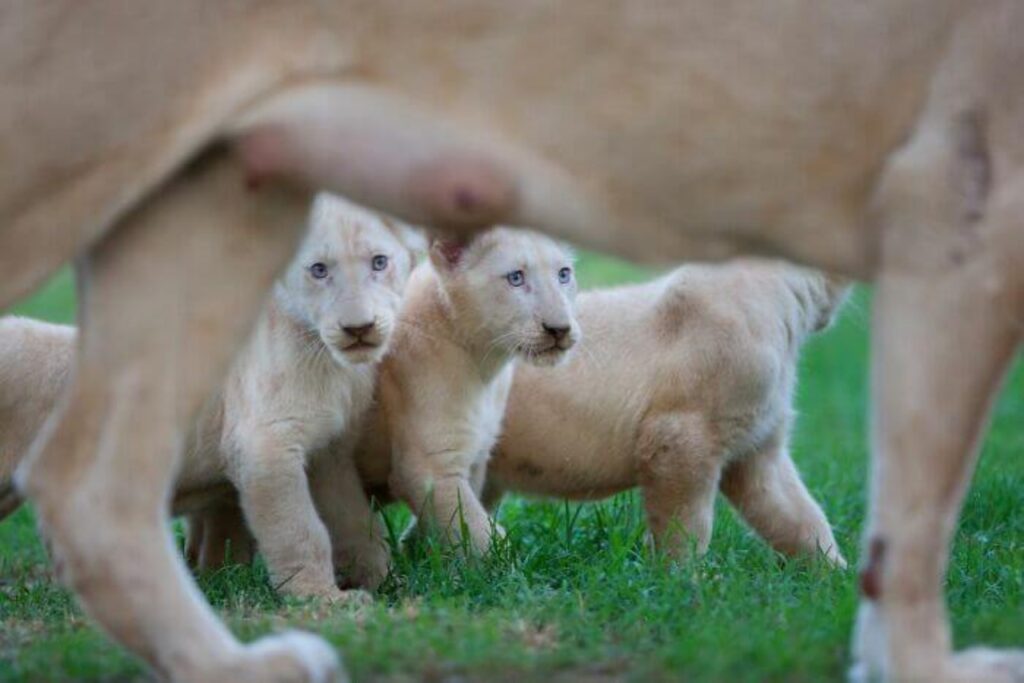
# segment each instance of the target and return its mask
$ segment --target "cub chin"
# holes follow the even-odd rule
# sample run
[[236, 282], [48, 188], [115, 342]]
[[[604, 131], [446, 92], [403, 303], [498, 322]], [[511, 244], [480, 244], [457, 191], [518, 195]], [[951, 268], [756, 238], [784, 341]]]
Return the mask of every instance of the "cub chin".
[[[430, 258], [412, 274], [391, 350], [381, 365], [378, 389], [378, 409], [356, 450], [356, 461], [367, 488], [405, 501], [415, 513], [422, 530], [435, 533], [444, 541], [455, 544], [466, 542], [470, 549], [481, 554], [489, 549], [494, 525], [476, 496], [489, 454], [500, 432], [515, 361], [541, 366], [557, 365], [567, 357], [581, 335], [574, 311], [576, 285], [570, 251], [547, 237], [527, 231], [496, 227], [467, 244], [436, 240], [430, 250]], [[352, 538], [351, 562], [359, 564], [361, 538]]]

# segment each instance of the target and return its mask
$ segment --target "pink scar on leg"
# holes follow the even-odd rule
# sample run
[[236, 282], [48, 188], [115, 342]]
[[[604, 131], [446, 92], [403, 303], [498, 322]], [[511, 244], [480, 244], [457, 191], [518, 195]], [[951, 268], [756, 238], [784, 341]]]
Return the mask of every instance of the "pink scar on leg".
[[882, 565], [887, 549], [886, 541], [879, 537], [871, 539], [868, 552], [868, 561], [860, 573], [859, 580], [861, 594], [873, 601], [880, 599], [882, 591], [881, 580]]

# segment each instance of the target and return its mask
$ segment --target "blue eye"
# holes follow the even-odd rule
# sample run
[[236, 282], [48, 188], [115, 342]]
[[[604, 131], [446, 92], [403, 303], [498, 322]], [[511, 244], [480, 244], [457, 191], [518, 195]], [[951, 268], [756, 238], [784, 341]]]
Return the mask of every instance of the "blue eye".
[[558, 279], [560, 283], [565, 284], [569, 283], [572, 278], [572, 269], [568, 267], [564, 267], [559, 270], [558, 275]]
[[521, 270], [517, 270], [509, 273], [505, 276], [508, 282], [512, 287], [521, 287], [525, 282], [525, 273]]
[[372, 270], [377, 271], [382, 271], [386, 269], [388, 265], [389, 261], [388, 256], [379, 254], [373, 257], [371, 263]]
[[328, 268], [324, 263], [318, 262], [313, 264], [309, 268], [309, 272], [314, 279], [323, 279], [327, 277], [328, 273]]

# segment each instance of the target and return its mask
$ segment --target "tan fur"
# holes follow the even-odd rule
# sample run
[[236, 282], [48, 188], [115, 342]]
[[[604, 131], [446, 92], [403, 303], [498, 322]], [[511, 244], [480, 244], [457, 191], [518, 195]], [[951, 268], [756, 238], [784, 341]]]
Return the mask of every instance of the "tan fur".
[[582, 348], [568, 363], [549, 371], [517, 366], [501, 439], [488, 465], [485, 504], [494, 505], [505, 490], [575, 499], [595, 499], [638, 486], [642, 489], [651, 531], [660, 548], [678, 556], [693, 546], [702, 553], [710, 541], [714, 500], [719, 486], [753, 527], [782, 552], [822, 552], [833, 563], [845, 565], [826, 519], [801, 482], [787, 449], [799, 348], [808, 336], [828, 322], [846, 293], [818, 273], [780, 264], [747, 261], [725, 266], [686, 266], [648, 284], [583, 293], [577, 302], [584, 337]]
[[[857, 672], [896, 680], [1007, 681], [1024, 671], [1024, 655], [978, 649], [954, 655], [941, 592], [949, 542], [994, 392], [1019, 340], [1024, 298], [1021, 194], [1024, 190], [1024, 7], [1015, 0], [810, 1], [628, 0], [606, 3], [356, 0], [210, 3], [193, 0], [136, 6], [43, 0], [0, 7], [0, 147], [9, 163], [0, 168], [0, 305], [7, 305], [77, 254], [87, 295], [82, 360], [63, 416], [36, 450], [47, 466], [21, 477], [79, 600], [115, 637], [169, 677], [193, 680], [230, 675], [272, 680], [327, 675], [336, 669], [323, 645], [291, 639], [244, 651], [200, 604], [160, 534], [164, 496], [175, 468], [179, 431], [216, 384], [259, 309], [259, 297], [293, 247], [298, 213], [314, 187], [325, 187], [414, 220], [466, 231], [500, 222], [535, 226], [578, 242], [645, 259], [719, 258], [738, 252], [766, 253], [876, 279], [874, 473], [869, 539], [883, 539], [888, 549], [870, 569], [879, 590], [864, 603]], [[133, 569], [105, 560], [95, 529], [105, 529], [107, 544], [133, 549]], [[159, 261], [163, 250], [191, 264], [140, 276], [132, 268]], [[189, 161], [205, 154], [231, 173], [185, 173]], [[132, 496], [116, 482], [119, 465], [149, 484]], [[83, 481], [83, 499], [117, 501], [80, 510], [70, 487]], [[208, 218], [182, 230], [179, 215], [203, 209]], [[224, 244], [241, 240], [249, 247], [232, 259]], [[237, 158], [227, 158], [219, 142], [236, 141]], [[203, 305], [174, 306], [191, 291]], [[139, 399], [178, 393], [170, 404]], [[195, 340], [186, 354], [178, 333]], [[112, 522], [127, 510], [137, 522]], [[262, 189], [244, 194], [244, 180]]]
[[[571, 266], [570, 254], [547, 237], [499, 227], [478, 237], [450, 263], [442, 246], [433, 246], [430, 263], [421, 264], [410, 281], [392, 351], [381, 366], [378, 413], [355, 455], [362, 475], [407, 502], [429, 529], [440, 532], [443, 541], [461, 543], [463, 526], [469, 536], [464, 540], [472, 551], [482, 553], [490, 549], [493, 523], [480, 504], [470, 480], [472, 469], [485, 463], [499, 434], [516, 357], [532, 364], [548, 366], [560, 362], [579, 335], [572, 304], [576, 287], [574, 279], [559, 282], [559, 271]], [[522, 286], [512, 287], [505, 274], [521, 270], [525, 277]], [[565, 327], [566, 335], [555, 341], [543, 327]]]

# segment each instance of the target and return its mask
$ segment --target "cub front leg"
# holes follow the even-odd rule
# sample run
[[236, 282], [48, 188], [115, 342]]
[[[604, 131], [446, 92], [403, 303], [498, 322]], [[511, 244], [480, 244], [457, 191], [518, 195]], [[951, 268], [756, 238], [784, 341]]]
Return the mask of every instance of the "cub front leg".
[[237, 501], [233, 499], [187, 515], [186, 556], [191, 567], [201, 571], [215, 569], [232, 564], [239, 565], [251, 564], [255, 551], [254, 540], [246, 525]]
[[[496, 484], [492, 486], [490, 480], [486, 480], [487, 462], [488, 454], [481, 454], [469, 469], [468, 481], [475, 497], [479, 501], [485, 513], [489, 516], [488, 521], [490, 526], [488, 531], [490, 535], [496, 534], [503, 539], [505, 535], [504, 529], [492, 515], [498, 506], [504, 493]], [[429, 531], [429, 524], [422, 525], [414, 517], [403, 532], [401, 538], [401, 545], [405, 547], [422, 541], [425, 533]], [[489, 536], [484, 552], [490, 548], [490, 537]]]
[[463, 453], [450, 451], [431, 453], [418, 449], [398, 446], [395, 455], [395, 465], [392, 475], [391, 487], [414, 511], [422, 531], [431, 533], [447, 544], [459, 547], [466, 543], [471, 552], [481, 556], [491, 549], [493, 523], [476, 494], [469, 478], [473, 460]]
[[305, 471], [306, 453], [304, 448], [272, 437], [265, 436], [243, 448], [231, 472], [245, 518], [256, 539], [258, 548], [263, 556], [275, 588], [283, 593], [298, 597], [317, 597], [339, 602], [347, 597], [335, 586], [329, 536], [315, 509]]
[[721, 471], [721, 462], [703, 418], [697, 414], [667, 414], [648, 418], [641, 427], [637, 452], [637, 466], [649, 528], [655, 547], [677, 560], [684, 560], [695, 554], [704, 555], [711, 540], [715, 498]]
[[391, 557], [381, 521], [370, 505], [349, 448], [343, 448], [314, 459], [310, 472], [310, 484], [317, 508], [329, 532], [334, 568], [342, 585], [376, 591], [390, 573]]
[[492, 482], [487, 476], [490, 453], [485, 452], [479, 454], [470, 469], [469, 481], [476, 497], [480, 502], [483, 508], [490, 517], [491, 529], [501, 538], [505, 538], [505, 530], [497, 521], [495, 514], [504, 495], [504, 490], [497, 484]]

